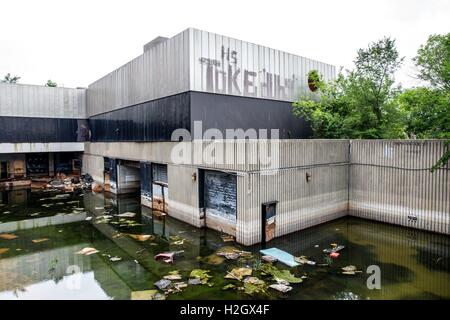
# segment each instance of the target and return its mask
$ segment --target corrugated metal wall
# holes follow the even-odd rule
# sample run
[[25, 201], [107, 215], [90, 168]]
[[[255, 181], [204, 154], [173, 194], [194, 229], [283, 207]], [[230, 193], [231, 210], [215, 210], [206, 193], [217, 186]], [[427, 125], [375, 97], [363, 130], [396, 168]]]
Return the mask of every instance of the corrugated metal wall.
[[89, 140], [89, 132], [88, 121], [84, 119], [49, 118], [43, 118], [37, 117], [33, 118], [27, 117], [4, 117], [0, 116], [0, 143], [33, 143], [40, 142], [44, 143], [59, 142], [81, 142]]
[[78, 89], [58, 87], [49, 87], [33, 85], [15, 84], [10, 84], [0, 83], [0, 116], [23, 117], [63, 118], [76, 118], [81, 119], [86, 118], [86, 89]]
[[109, 112], [91, 117], [89, 121], [91, 132], [91, 141], [170, 141], [173, 131], [177, 129], [183, 129], [190, 130], [190, 101], [189, 92], [168, 97]]
[[352, 215], [365, 218], [448, 234], [450, 234], [450, 175], [448, 166], [433, 173], [429, 170], [445, 151], [444, 141], [434, 140], [352, 140], [351, 146], [350, 195], [349, 203]]
[[187, 30], [165, 41], [154, 46], [136, 58], [88, 86], [88, 117], [120, 108], [145, 102], [167, 96], [187, 91], [189, 90], [189, 34]]
[[317, 70], [326, 81], [335, 78], [335, 66], [247, 42], [195, 29], [188, 29], [171, 38], [155, 45], [136, 58], [90, 85], [87, 92], [88, 116], [90, 116], [168, 96], [188, 91], [199, 91], [289, 101], [293, 101], [302, 96], [311, 96], [307, 81], [309, 70]]
[[[261, 203], [278, 200], [276, 237], [346, 215], [348, 207], [355, 216], [450, 234], [450, 178], [448, 168], [430, 174], [429, 169], [444, 152], [444, 142], [436, 140], [385, 140], [381, 141], [367, 140], [287, 140], [271, 141], [272, 145], [263, 140], [245, 141], [239, 140], [216, 143], [223, 148], [225, 162], [210, 162], [201, 155], [213, 152], [208, 146], [210, 142], [187, 142], [180, 144], [172, 142], [150, 143], [86, 143], [86, 153], [133, 160], [143, 160], [170, 164], [169, 173], [170, 197], [177, 197], [176, 204], [184, 220], [188, 220], [186, 213], [193, 213], [194, 221], [199, 221], [196, 209], [198, 205], [198, 184], [191, 181], [193, 173], [199, 168], [237, 173], [237, 212], [236, 235], [239, 242], [246, 244], [258, 243], [261, 238]], [[188, 163], [174, 165], [171, 153], [174, 146], [184, 146], [193, 151]], [[274, 168], [259, 156], [270, 149]], [[306, 173], [311, 174], [311, 181], [306, 181]], [[182, 178], [185, 183], [171, 183], [171, 179], [178, 182]], [[177, 194], [189, 194], [189, 200]], [[191, 198], [193, 189], [195, 193], [195, 199]]]
[[[266, 202], [277, 201], [276, 228], [275, 233], [277, 237], [346, 215], [348, 206], [348, 175], [349, 165], [348, 140], [286, 140], [280, 142], [280, 169], [271, 174], [261, 166], [259, 170], [238, 176], [238, 207], [237, 240], [244, 244], [253, 244], [261, 241], [261, 205]], [[305, 178], [308, 172], [311, 176], [310, 182]]]
[[[324, 80], [332, 80], [335, 76], [335, 67], [328, 64], [248, 42], [196, 29], [189, 29], [191, 40], [191, 49], [190, 86], [191, 90], [272, 99], [286, 101], [293, 101], [302, 96], [310, 96], [311, 92], [308, 88], [307, 78], [309, 70], [316, 70], [323, 76]], [[292, 85], [292, 90], [288, 89]]]

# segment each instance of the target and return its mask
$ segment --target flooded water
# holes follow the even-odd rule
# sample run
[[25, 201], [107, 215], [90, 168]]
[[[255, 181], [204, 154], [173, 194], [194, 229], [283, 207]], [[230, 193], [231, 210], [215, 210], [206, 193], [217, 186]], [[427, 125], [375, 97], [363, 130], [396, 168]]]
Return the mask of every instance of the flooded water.
[[[157, 289], [154, 283], [176, 269], [182, 278], [173, 282], [187, 282], [192, 269], [207, 269], [211, 277], [206, 284], [189, 285], [167, 295], [167, 299], [450, 299], [450, 237], [348, 217], [272, 240], [267, 246], [280, 248], [296, 256], [305, 256], [319, 264], [329, 264], [328, 266], [306, 265], [290, 268], [276, 262], [277, 269], [289, 269], [296, 278], [302, 278], [303, 282], [291, 284], [294, 289], [284, 294], [266, 286], [275, 283], [271, 276], [261, 273], [260, 246], [243, 247], [231, 242], [224, 243], [219, 233], [204, 229], [198, 229], [168, 217], [157, 217], [150, 209], [140, 206], [139, 195], [123, 197], [90, 193], [32, 192], [28, 190], [1, 192], [0, 215], [0, 234], [14, 235], [0, 238], [0, 299], [130, 299], [134, 291]], [[265, 282], [263, 291], [255, 293], [251, 290], [223, 289], [228, 283], [243, 288], [243, 282], [223, 277], [235, 267], [251, 267], [254, 275]], [[233, 248], [252, 252], [252, 256], [229, 261], [214, 253], [225, 245], [230, 253]], [[380, 268], [381, 289], [369, 289], [367, 268], [374, 265]], [[183, 250], [183, 254], [176, 256], [173, 265], [154, 260], [154, 256], [160, 252]], [[330, 259], [322, 250], [336, 244], [345, 246], [337, 259]], [[342, 274], [342, 267], [354, 265], [359, 272], [355, 274]], [[77, 254], [83, 248], [95, 248], [98, 252], [89, 255]], [[137, 213], [133, 218], [116, 216], [125, 212]], [[149, 239], [135, 239], [134, 235], [155, 235]]]

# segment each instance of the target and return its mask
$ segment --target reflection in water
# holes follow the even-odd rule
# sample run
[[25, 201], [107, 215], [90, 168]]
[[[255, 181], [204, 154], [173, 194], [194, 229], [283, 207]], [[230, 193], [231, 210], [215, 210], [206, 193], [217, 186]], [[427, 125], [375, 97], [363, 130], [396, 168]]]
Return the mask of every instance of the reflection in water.
[[[243, 249], [254, 252], [255, 259], [248, 261], [223, 261], [212, 254], [219, 248], [225, 245], [217, 232], [196, 228], [170, 218], [156, 218], [150, 209], [140, 206], [138, 195], [122, 197], [98, 194], [62, 194], [58, 192], [35, 192], [25, 191], [25, 199], [13, 192], [2, 192], [0, 207], [0, 232], [8, 231], [17, 235], [17, 240], [0, 239], [0, 299], [130, 299], [132, 291], [155, 289], [153, 284], [170, 271], [178, 270], [185, 280], [193, 268], [211, 269], [213, 286], [188, 286], [183, 292], [170, 295], [168, 299], [253, 299], [242, 291], [220, 289], [226, 284], [238, 281], [223, 279], [225, 274], [235, 266], [256, 266], [259, 262], [258, 245]], [[268, 294], [253, 298], [283, 299], [450, 299], [450, 237], [348, 217], [272, 240], [268, 245], [285, 250], [297, 256], [304, 255], [319, 263], [331, 261], [322, 251], [333, 243], [346, 246], [339, 258], [333, 261], [330, 267], [302, 266], [290, 270], [295, 274], [308, 277], [301, 284], [295, 285], [293, 290], [284, 294], [269, 289]], [[366, 268], [377, 264], [381, 270], [381, 290], [368, 290]], [[175, 265], [154, 261], [154, 255], [162, 251], [184, 250], [184, 255], [175, 260]], [[364, 272], [354, 275], [342, 275], [341, 268], [352, 264]], [[151, 234], [156, 236], [155, 240], [140, 242], [125, 234]], [[98, 249], [99, 253], [86, 256], [75, 253], [86, 247]], [[46, 226], [26, 229], [20, 227], [34, 224], [25, 221], [45, 221]], [[119, 218], [114, 215], [127, 212], [137, 213], [134, 218]], [[175, 244], [171, 237], [176, 236], [186, 240], [181, 244]], [[54, 216], [73, 216], [81, 219], [54, 219]], [[94, 216], [92, 220], [85, 220], [86, 215]], [[112, 261], [110, 257], [118, 257], [120, 261]], [[35, 239], [49, 239], [34, 243]], [[113, 218], [104, 219], [105, 214]]]

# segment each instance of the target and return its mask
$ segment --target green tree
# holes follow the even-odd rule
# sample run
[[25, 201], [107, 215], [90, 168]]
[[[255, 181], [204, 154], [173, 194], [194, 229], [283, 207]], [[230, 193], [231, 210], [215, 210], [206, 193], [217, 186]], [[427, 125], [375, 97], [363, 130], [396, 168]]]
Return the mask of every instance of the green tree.
[[10, 73], [8, 73], [3, 77], [5, 78], [0, 81], [3, 83], [17, 83], [20, 78], [19, 76], [14, 76], [12, 77]]
[[396, 49], [395, 40], [389, 38], [385, 38], [376, 42], [369, 44], [368, 48], [358, 50], [354, 69], [344, 73], [340, 72], [336, 80], [328, 83], [323, 83], [318, 87], [316, 99], [303, 98], [293, 103], [293, 110], [294, 114], [305, 118], [311, 124], [315, 137], [320, 138], [401, 138], [405, 136], [402, 111], [395, 102], [400, 89], [394, 85], [394, 74], [401, 65], [403, 60]]
[[404, 110], [408, 111], [408, 131], [412, 132], [422, 138], [442, 138], [447, 139], [446, 144], [447, 150], [433, 167], [432, 171], [437, 169], [446, 165], [450, 159], [450, 33], [443, 35], [432, 35], [428, 38], [427, 42], [418, 49], [417, 56], [413, 59], [418, 69], [418, 77], [430, 84], [431, 89], [423, 88], [417, 88], [413, 90], [407, 91], [400, 96], [400, 102]]
[[416, 138], [425, 139], [429, 138], [442, 139], [450, 138], [450, 91], [419, 87], [421, 88], [407, 89], [398, 97], [398, 102], [400, 107], [406, 116], [406, 131], [409, 137]]
[[431, 35], [428, 39], [425, 45], [421, 45], [417, 53], [417, 56], [413, 59], [419, 71], [418, 76], [421, 79], [430, 83], [432, 87], [446, 90], [450, 90], [450, 32], [445, 35]]
[[57, 87], [57, 83], [51, 80], [48, 80], [45, 86], [50, 87]]

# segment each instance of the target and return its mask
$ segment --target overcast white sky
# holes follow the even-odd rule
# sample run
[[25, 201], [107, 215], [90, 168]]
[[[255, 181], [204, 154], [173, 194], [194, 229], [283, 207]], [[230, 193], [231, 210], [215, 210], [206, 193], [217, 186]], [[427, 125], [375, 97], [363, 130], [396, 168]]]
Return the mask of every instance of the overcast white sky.
[[396, 38], [401, 55], [405, 56], [405, 65], [396, 78], [405, 86], [413, 86], [419, 84], [413, 77], [415, 72], [411, 60], [420, 44], [424, 43], [430, 34], [450, 32], [450, 0], [299, 0], [253, 1], [245, 0], [199, 1], [189, 0], [179, 1], [163, 0], [159, 1], [71, 0], [15, 0], [0, 2], [0, 77], [8, 72], [22, 77], [20, 83], [44, 84], [49, 78], [66, 87], [86, 86], [140, 54], [145, 43], [160, 35], [170, 37], [189, 27], [193, 27], [244, 40], [340, 66], [351, 67], [358, 48], [367, 46], [369, 42], [388, 36]]

